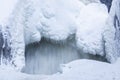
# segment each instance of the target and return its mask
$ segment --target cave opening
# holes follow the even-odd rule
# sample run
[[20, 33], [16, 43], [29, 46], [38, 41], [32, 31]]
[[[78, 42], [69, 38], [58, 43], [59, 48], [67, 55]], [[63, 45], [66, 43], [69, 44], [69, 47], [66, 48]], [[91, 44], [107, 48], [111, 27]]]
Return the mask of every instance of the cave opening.
[[48, 40], [44, 39], [42, 39], [39, 43], [35, 43], [27, 45], [25, 49], [25, 66], [22, 71], [22, 72], [30, 74], [42, 74], [49, 75], [54, 74], [58, 72], [62, 72], [61, 71], [60, 65], [63, 64], [65, 64], [70, 62], [74, 60], [81, 59], [85, 59], [83, 58], [89, 59], [93, 59], [101, 61], [106, 61], [105, 58], [98, 55], [85, 54], [80, 51], [76, 48], [76, 46], [74, 42], [76, 41], [73, 40], [67, 41], [63, 43], [55, 43], [54, 41], [54, 43]]

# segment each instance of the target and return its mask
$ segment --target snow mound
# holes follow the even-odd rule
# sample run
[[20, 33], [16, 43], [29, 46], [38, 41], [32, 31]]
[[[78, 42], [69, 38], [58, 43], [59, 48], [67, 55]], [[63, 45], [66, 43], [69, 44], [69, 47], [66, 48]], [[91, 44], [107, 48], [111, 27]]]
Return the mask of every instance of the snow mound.
[[119, 64], [120, 60], [118, 59], [116, 63], [112, 64], [102, 62], [90, 60], [86, 60], [85, 59], [81, 60], [78, 60], [71, 62], [67, 64], [63, 67], [63, 74], [60, 76], [58, 80], [62, 80], [66, 79], [73, 80], [119, 80], [120, 78], [120, 73], [119, 69], [120, 65]]
[[104, 47], [103, 42], [102, 35], [105, 29], [105, 24], [108, 17], [108, 14], [106, 6], [102, 4], [94, 3], [92, 3], [88, 5], [83, 8], [82, 9], [80, 14], [78, 18], [78, 25], [76, 35], [77, 44], [80, 49], [83, 50], [84, 53], [88, 53], [96, 55], [97, 54], [101, 55], [103, 56], [104, 54], [103, 45]]
[[119, 66], [120, 68], [119, 62], [120, 64], [120, 59], [118, 59], [116, 63], [112, 64], [101, 62], [96, 61], [92, 60], [88, 60], [82, 59], [84, 60], [77, 60], [64, 65], [62, 69], [63, 69], [63, 73], [61, 74], [55, 74], [50, 76], [46, 75], [31, 75], [15, 72], [11, 70], [1, 70], [0, 68], [0, 80], [120, 80], [120, 71]]

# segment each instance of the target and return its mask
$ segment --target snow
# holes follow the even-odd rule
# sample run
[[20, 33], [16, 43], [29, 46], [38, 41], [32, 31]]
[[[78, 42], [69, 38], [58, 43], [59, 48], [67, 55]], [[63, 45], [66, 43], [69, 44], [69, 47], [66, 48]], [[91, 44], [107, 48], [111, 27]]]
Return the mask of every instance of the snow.
[[96, 61], [83, 59], [84, 60], [77, 60], [64, 65], [62, 69], [64, 71], [61, 74], [57, 73], [59, 74], [50, 75], [52, 76], [44, 75], [30, 75], [22, 73], [17, 72], [10, 70], [0, 70], [1, 74], [0, 72], [0, 80], [120, 80], [120, 68], [119, 70], [120, 64], [119, 66], [120, 62], [120, 59], [118, 59], [116, 63], [112, 64], [107, 63], [103, 62]]
[[[100, 3], [99, 4], [99, 0], [58, 0], [60, 1], [53, 0], [49, 1], [45, 0], [19, 0], [21, 1], [15, 0], [0, 0], [0, 24], [4, 25], [8, 25], [10, 28], [12, 37], [11, 38], [12, 44], [11, 42], [12, 50], [12, 67], [14, 66], [15, 69], [20, 71], [25, 65], [25, 45], [27, 45], [33, 43], [39, 42], [43, 37], [49, 40], [49, 38], [52, 42], [67, 41], [68, 38], [75, 34], [76, 43], [78, 48], [79, 49], [85, 53], [89, 53], [89, 54], [105, 56], [109, 62], [115, 62], [113, 64], [91, 60], [82, 59], [73, 61], [67, 64], [61, 64], [61, 70], [57, 73], [53, 75], [50, 76], [46, 75], [32, 75], [19, 72], [16, 72], [9, 64], [8, 66], [4, 65], [0, 66], [0, 80], [120, 80], [120, 59], [116, 60], [120, 56], [119, 51], [120, 46], [119, 45], [119, 23], [118, 23], [114, 22], [114, 18], [115, 14], [116, 14], [119, 20], [119, 5], [120, 1], [116, 0], [114, 0], [112, 8], [110, 12], [110, 14], [108, 14], [106, 6]], [[73, 50], [70, 47], [69, 53], [74, 56], [72, 57], [78, 57], [77, 52]], [[60, 46], [61, 50], [60, 51], [59, 47], [55, 49], [57, 50], [58, 48], [58, 52], [62, 51], [62, 50], [67, 52], [63, 52], [65, 53], [68, 52], [66, 48]], [[76, 53], [76, 56], [73, 55], [73, 53]], [[114, 23], [118, 24], [114, 26]], [[117, 29], [113, 28], [117, 26]], [[48, 50], [51, 50], [51, 46], [50, 49]], [[67, 47], [68, 48], [71, 46]], [[61, 54], [64, 55], [63, 53]], [[55, 56], [58, 54], [54, 55]]]
[[104, 46], [103, 44], [102, 35], [105, 29], [105, 24], [108, 17], [108, 14], [106, 6], [102, 4], [94, 3], [90, 3], [92, 4], [89, 4], [83, 8], [82, 9], [80, 14], [78, 18], [77, 17], [78, 21], [78, 25], [76, 35], [77, 44], [81, 51], [82, 49], [84, 53], [88, 53], [96, 55], [96, 54], [101, 55], [103, 56], [104, 54], [103, 46]]
[[64, 79], [63, 80], [67, 78], [67, 79], [71, 80], [75, 79], [76, 80], [115, 80], [113, 79], [118, 80], [120, 79], [119, 75], [120, 76], [119, 68], [117, 67], [120, 67], [119, 62], [120, 61], [116, 62], [118, 63], [112, 64], [101, 62], [89, 60], [82, 59], [84, 60], [78, 60], [71, 62], [64, 66], [63, 70], [63, 74], [60, 75], [63, 76], [58, 78], [61, 78], [56, 80], [60, 80]]
[[[30, 19], [28, 21], [29, 30], [35, 26], [36, 26], [36, 32], [39, 31], [39, 32], [43, 37], [57, 41], [64, 40], [65, 40], [71, 35], [75, 33], [75, 28], [76, 24], [75, 19], [76, 17], [79, 13], [81, 9], [84, 5], [83, 3], [77, 0], [68, 0], [64, 1], [64, 0], [59, 1], [51, 0], [50, 2], [48, 1], [36, 1], [38, 0], [30, 2], [34, 4], [30, 6], [33, 6], [34, 12]], [[26, 31], [28, 29], [27, 27]], [[42, 4], [40, 3], [42, 2]], [[38, 9], [39, 8], [41, 9]], [[65, 15], [66, 14], [68, 15]]]
[[[112, 57], [108, 57], [112, 54], [115, 54], [113, 53], [106, 53], [105, 51], [109, 50], [109, 48], [106, 49], [108, 50], [104, 50], [104, 47], [108, 44], [104, 45], [103, 35], [105, 28], [105, 23], [108, 17], [108, 14], [106, 6], [100, 3], [99, 0], [62, 0], [58, 1], [54, 0], [49, 1], [45, 0], [23, 0], [17, 1], [12, 0], [14, 1], [10, 3], [11, 8], [8, 12], [10, 14], [11, 14], [7, 24], [11, 29], [12, 53], [13, 57], [12, 61], [15, 67], [16, 66], [20, 71], [25, 64], [25, 46], [32, 43], [39, 43], [43, 37], [48, 40], [55, 43], [56, 42], [67, 41], [71, 36], [75, 35], [75, 37], [76, 41], [73, 43], [76, 43], [79, 50], [82, 51], [84, 52], [82, 53], [89, 53], [89, 54], [105, 56], [107, 54], [106, 58], [111, 61]], [[109, 37], [106, 37], [106, 42]], [[15, 9], [12, 9], [14, 6], [15, 6]], [[15, 2], [16, 3], [16, 7], [15, 4]]]

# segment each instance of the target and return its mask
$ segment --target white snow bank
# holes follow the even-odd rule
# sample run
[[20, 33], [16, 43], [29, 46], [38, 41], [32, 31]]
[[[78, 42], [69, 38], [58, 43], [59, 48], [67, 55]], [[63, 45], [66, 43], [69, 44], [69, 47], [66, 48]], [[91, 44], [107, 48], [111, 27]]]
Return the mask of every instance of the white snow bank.
[[120, 59], [118, 59], [118, 61], [116, 63], [112, 64], [101, 62], [91, 60], [87, 60], [83, 59], [84, 60], [77, 60], [69, 63], [63, 66], [63, 73], [61, 74], [57, 74], [49, 76], [45, 75], [30, 75], [16, 72], [12, 71], [1, 70], [0, 68], [0, 80], [120, 80], [120, 68], [119, 70], [120, 64], [119, 66], [120, 62]]
[[119, 80], [120, 78], [120, 73], [119, 66], [120, 68], [119, 62], [120, 64], [120, 59], [114, 64], [112, 64], [101, 62], [89, 60], [80, 60], [74, 61], [65, 65], [63, 69], [63, 73], [60, 78], [56, 80], [62, 80], [66, 79], [71, 80]]
[[108, 17], [108, 14], [106, 6], [102, 4], [94, 3], [92, 3], [88, 5], [83, 8], [82, 9], [78, 18], [78, 25], [76, 35], [77, 44], [80, 49], [83, 50], [84, 53], [88, 53], [96, 55], [96, 54], [103, 55], [104, 55], [103, 44], [102, 35], [105, 29], [105, 24]]

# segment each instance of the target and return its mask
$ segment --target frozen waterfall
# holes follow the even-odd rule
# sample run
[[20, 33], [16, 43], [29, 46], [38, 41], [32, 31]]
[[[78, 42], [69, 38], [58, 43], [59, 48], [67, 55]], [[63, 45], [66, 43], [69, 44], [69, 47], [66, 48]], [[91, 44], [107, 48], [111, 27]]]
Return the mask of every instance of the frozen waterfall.
[[66, 44], [61, 44], [57, 43], [59, 44], [52, 43], [48, 41], [44, 40], [43, 40], [39, 43], [37, 43], [31, 44], [27, 46], [26, 45], [25, 60], [26, 64], [25, 68], [25, 72], [35, 74], [52, 74], [57, 72], [60, 71], [60, 64], [63, 64], [69, 62], [73, 60], [81, 58], [80, 57], [80, 55], [75, 47], [70, 46], [72, 45]]
[[[112, 22], [109, 22], [108, 18], [109, 14], [107, 8], [110, 9], [111, 3], [112, 0], [109, 1], [105, 0], [105, 2], [102, 0], [62, 0], [58, 1], [54, 0], [49, 1], [47, 0], [19, 0], [14, 9], [13, 12], [8, 20], [8, 24], [6, 24], [10, 27], [10, 31], [11, 37], [9, 38], [11, 41], [10, 46], [9, 48], [8, 44], [4, 44], [8, 50], [5, 54], [6, 58], [10, 58], [7, 56], [9, 51], [10, 54], [11, 62], [11, 63], [14, 68], [25, 73], [34, 74], [53, 74], [59, 72], [61, 72], [61, 68], [62, 64], [65, 64], [74, 60], [79, 59], [85, 58], [88, 59], [92, 59], [109, 62], [114, 62], [117, 58], [119, 49], [115, 47], [119, 41], [118, 39], [119, 35], [119, 22], [119, 18], [117, 14], [116, 19], [112, 20]], [[116, 42], [114, 42], [114, 37], [115, 35], [113, 30], [115, 29], [113, 26], [115, 25], [116, 29]], [[109, 24], [106, 24], [106, 21], [108, 21]], [[101, 4], [100, 1], [104, 3], [104, 4]], [[113, 21], [116, 23], [113, 25]], [[107, 7], [104, 5], [105, 3], [107, 6]], [[112, 26], [109, 26], [110, 24], [111, 23]], [[110, 10], [110, 14], [112, 14], [111, 12]]]
[[61, 64], [65, 64], [69, 62], [77, 59], [86, 58], [96, 59], [99, 60], [104, 61], [106, 60], [102, 57], [98, 56], [93, 56], [88, 54], [84, 54], [78, 50], [77, 49], [74, 45], [74, 44], [69, 43], [70, 41], [63, 43], [53, 43], [45, 39], [43, 39], [39, 42], [41, 43], [35, 43], [27, 45], [25, 51], [25, 62], [26, 64], [23, 70], [22, 71], [26, 73], [33, 74], [55, 74], [53, 73], [61, 72], [61, 68], [59, 68], [63, 65]]

